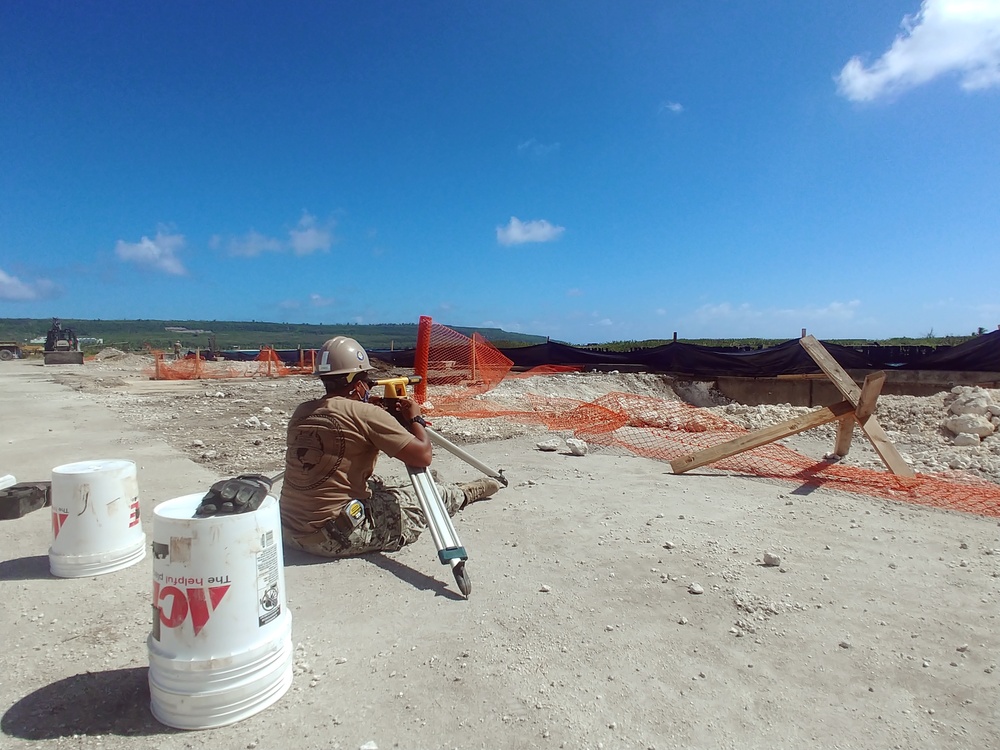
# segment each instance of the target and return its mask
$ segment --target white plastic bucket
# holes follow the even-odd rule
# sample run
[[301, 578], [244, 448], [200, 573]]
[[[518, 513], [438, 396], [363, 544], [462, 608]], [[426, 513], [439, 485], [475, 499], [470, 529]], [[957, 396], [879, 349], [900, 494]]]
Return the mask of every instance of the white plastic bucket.
[[58, 466], [52, 470], [51, 497], [51, 510], [53, 541], [49, 551], [50, 570], [53, 575], [66, 578], [94, 576], [124, 569], [143, 559], [146, 553], [146, 538], [140, 523], [139, 496], [135, 463], [127, 460], [108, 459], [83, 461]]
[[153, 510], [153, 627], [148, 639], [151, 710], [157, 721], [178, 729], [205, 729], [231, 724], [258, 713], [280, 699], [292, 684], [293, 664], [290, 614], [286, 602], [279, 508], [277, 499], [269, 495], [255, 512], [193, 518], [203, 494], [193, 494], [166, 501]]

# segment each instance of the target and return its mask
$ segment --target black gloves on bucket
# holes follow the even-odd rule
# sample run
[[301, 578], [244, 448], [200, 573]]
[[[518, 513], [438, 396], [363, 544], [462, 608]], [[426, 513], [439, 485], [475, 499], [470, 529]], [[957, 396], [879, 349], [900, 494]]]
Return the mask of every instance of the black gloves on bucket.
[[239, 475], [232, 479], [222, 480], [214, 484], [202, 500], [195, 513], [195, 517], [203, 517], [252, 512], [256, 510], [267, 496], [273, 484], [268, 477], [258, 474]]

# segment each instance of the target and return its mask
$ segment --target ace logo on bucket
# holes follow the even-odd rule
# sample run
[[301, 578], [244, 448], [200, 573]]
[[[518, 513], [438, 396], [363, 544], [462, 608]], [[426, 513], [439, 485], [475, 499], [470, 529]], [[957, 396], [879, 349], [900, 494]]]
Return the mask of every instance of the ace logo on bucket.
[[57, 509], [53, 506], [51, 517], [52, 522], [53, 538], [57, 538], [69, 514], [61, 509]]
[[177, 628], [182, 626], [186, 620], [190, 619], [195, 637], [201, 632], [222, 601], [231, 585], [214, 585], [204, 586], [202, 578], [176, 578], [167, 575], [164, 586], [158, 580], [153, 583], [153, 600], [154, 616], [159, 618], [154, 624], [156, 632], [160, 625], [167, 628]]

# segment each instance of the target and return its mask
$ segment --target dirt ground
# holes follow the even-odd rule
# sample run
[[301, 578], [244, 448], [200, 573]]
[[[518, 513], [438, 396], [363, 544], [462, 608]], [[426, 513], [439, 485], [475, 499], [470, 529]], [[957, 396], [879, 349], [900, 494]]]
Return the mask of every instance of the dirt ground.
[[[669, 464], [609, 451], [539, 451], [538, 442], [564, 436], [497, 420], [441, 418], [434, 428], [510, 479], [510, 487], [460, 513], [455, 524], [468, 553], [472, 595], [463, 599], [448, 568], [439, 564], [430, 535], [398, 553], [330, 562], [285, 550], [285, 576], [295, 650], [294, 684], [276, 705], [228, 727], [195, 732], [170, 729], [151, 717], [146, 639], [150, 632], [151, 556], [124, 570], [92, 578], [62, 579], [49, 574], [50, 512], [46, 509], [0, 523], [0, 748], [294, 748], [304, 750], [403, 748], [987, 748], [1000, 746], [1000, 529], [997, 520], [717, 472], [709, 468], [673, 476]], [[207, 489], [215, 480], [245, 471], [280, 472], [286, 422], [295, 405], [319, 392], [311, 378], [177, 382], [149, 381], [147, 358], [112, 353], [87, 365], [46, 367], [33, 360], [0, 363], [0, 472], [24, 481], [48, 480], [55, 465], [86, 459], [127, 458], [137, 463], [143, 528], [151, 540], [152, 508], [164, 500]], [[959, 469], [997, 482], [997, 436], [972, 447], [957, 447], [941, 427], [949, 395], [924, 399], [880, 398], [879, 420], [917, 470]], [[614, 389], [688, 400], [752, 427], [778, 422], [801, 409], [724, 404], [704, 388], [649, 376], [594, 374], [505, 381], [491, 397], [514, 403], [527, 392], [589, 399]], [[478, 471], [439, 448], [433, 463], [447, 482], [474, 479]], [[788, 441], [817, 459], [833, 446], [833, 431], [817, 430]], [[856, 437], [849, 461], [875, 467], [877, 459]], [[378, 472], [391, 478], [405, 476], [401, 465], [383, 457]]]

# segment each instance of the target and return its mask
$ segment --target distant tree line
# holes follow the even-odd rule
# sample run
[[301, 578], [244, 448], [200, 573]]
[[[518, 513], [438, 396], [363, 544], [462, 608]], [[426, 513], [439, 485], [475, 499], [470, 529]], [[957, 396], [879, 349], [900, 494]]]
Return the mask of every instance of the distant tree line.
[[[404, 349], [416, 347], [418, 324], [294, 324], [257, 321], [155, 320], [97, 320], [61, 318], [62, 325], [73, 329], [79, 338], [103, 339], [103, 347], [113, 347], [126, 351], [140, 351], [148, 349], [168, 350], [178, 340], [184, 349], [255, 349], [265, 345], [280, 349], [317, 348], [330, 338], [339, 335], [352, 336], [368, 349]], [[32, 339], [43, 338], [52, 325], [52, 319], [4, 318], [0, 320], [0, 339], [26, 343]], [[454, 330], [469, 336], [477, 332], [496, 346], [521, 346], [546, 342], [547, 337], [509, 332], [496, 328], [474, 328], [451, 326]], [[185, 329], [169, 331], [167, 327]]]

